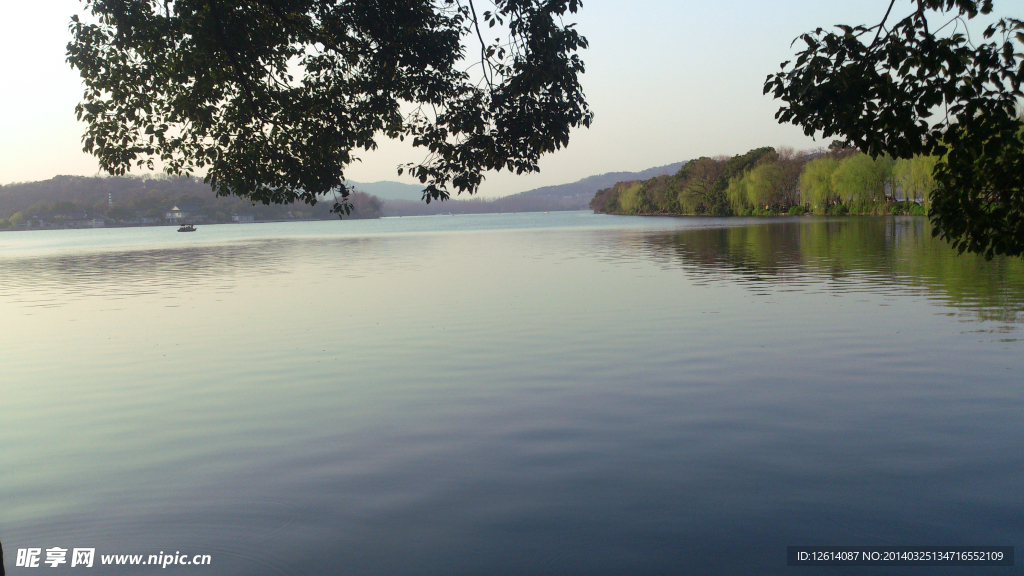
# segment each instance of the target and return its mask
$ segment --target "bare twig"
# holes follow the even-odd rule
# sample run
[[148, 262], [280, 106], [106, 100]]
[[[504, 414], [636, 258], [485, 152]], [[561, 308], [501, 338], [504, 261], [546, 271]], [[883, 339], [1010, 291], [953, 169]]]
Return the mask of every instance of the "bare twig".
[[[486, 53], [486, 43], [482, 37], [482, 33], [479, 26], [479, 22], [473, 0], [467, 0], [472, 14], [474, 27], [481, 45], [481, 58], [482, 72], [488, 84], [489, 89], [493, 88], [493, 71]], [[487, 76], [490, 71], [490, 77]]]
[[878, 26], [878, 31], [876, 32], [876, 36], [869, 47], [873, 47], [878, 40], [882, 30], [884, 29], [884, 25], [888, 18], [894, 5], [896, 0], [891, 0], [890, 4], [881, 22]]

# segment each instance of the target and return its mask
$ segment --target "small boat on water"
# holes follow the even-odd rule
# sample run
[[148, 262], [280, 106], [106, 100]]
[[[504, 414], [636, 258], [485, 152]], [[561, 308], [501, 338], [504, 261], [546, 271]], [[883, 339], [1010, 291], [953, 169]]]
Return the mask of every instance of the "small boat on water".
[[187, 225], [183, 225], [179, 227], [177, 231], [180, 232], [195, 232], [196, 230], [195, 226], [193, 224], [189, 224]]

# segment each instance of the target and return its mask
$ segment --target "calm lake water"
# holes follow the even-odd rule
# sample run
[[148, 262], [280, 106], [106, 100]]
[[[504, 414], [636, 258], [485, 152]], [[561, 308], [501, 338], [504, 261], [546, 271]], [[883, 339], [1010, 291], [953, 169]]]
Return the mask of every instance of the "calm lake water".
[[11, 574], [51, 573], [51, 568], [14, 568], [16, 548], [96, 547], [96, 566], [84, 574], [153, 574], [156, 566], [100, 566], [100, 554], [210, 554], [212, 567], [168, 566], [169, 573], [221, 575], [970, 574], [1021, 574], [1016, 568], [786, 568], [786, 545], [1012, 545], [1024, 549], [1024, 262], [957, 257], [917, 218], [661, 219], [554, 213], [410, 218], [363, 221], [203, 226], [193, 235], [160, 228], [0, 233], [0, 535]]

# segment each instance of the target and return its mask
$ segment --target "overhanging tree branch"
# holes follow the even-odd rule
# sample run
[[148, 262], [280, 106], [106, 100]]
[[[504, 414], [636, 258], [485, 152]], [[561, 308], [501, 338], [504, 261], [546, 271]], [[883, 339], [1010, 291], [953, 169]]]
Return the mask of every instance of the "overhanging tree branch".
[[[73, 18], [67, 61], [80, 73], [86, 86], [78, 112], [87, 125], [83, 148], [97, 156], [103, 168], [117, 174], [159, 158], [170, 173], [203, 171], [218, 194], [234, 194], [261, 202], [315, 201], [319, 196], [343, 189], [344, 173], [358, 149], [373, 150], [380, 135], [406, 139], [429, 152], [425, 161], [403, 167], [423, 182], [428, 199], [445, 199], [453, 192], [475, 193], [488, 170], [537, 171], [540, 156], [566, 145], [571, 128], [589, 126], [592, 118], [578, 79], [585, 69], [577, 54], [587, 40], [559, 18], [579, 8], [577, 0], [493, 0], [493, 16], [508, 22], [508, 45], [525, 47], [512, 53], [509, 62], [495, 69], [473, 5], [471, 25], [456, 0], [391, 0], [385, 3], [344, 0], [181, 0], [174, 1], [98, 0], [86, 3], [98, 22], [90, 25]], [[463, 67], [462, 41], [471, 32], [481, 41], [486, 87], [477, 85]], [[403, 106], [435, 109], [431, 119], [421, 114], [403, 118]], [[293, 80], [289, 65], [301, 70]]]

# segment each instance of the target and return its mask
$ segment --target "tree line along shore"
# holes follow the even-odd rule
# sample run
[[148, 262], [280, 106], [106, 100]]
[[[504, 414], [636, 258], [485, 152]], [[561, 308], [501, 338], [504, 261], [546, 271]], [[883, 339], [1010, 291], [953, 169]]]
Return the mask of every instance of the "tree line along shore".
[[[929, 197], [936, 186], [931, 174], [937, 158], [921, 156], [908, 160], [869, 156], [847, 147], [805, 152], [763, 147], [732, 157], [703, 158], [671, 166], [675, 173], [618, 182], [609, 188], [598, 190], [588, 204], [595, 212], [611, 214], [739, 216], [813, 213], [833, 215], [854, 214], [927, 214]], [[174, 224], [184, 221], [204, 223], [324, 219], [336, 219], [330, 200], [312, 206], [300, 203], [266, 205], [234, 196], [218, 196], [200, 179], [188, 177], [93, 177], [59, 176], [50, 180], [0, 186], [0, 230]], [[599, 176], [577, 182], [561, 193], [538, 194], [542, 189], [491, 200], [476, 199], [435, 202], [385, 200], [357, 191], [348, 197], [354, 212], [345, 218], [377, 218], [383, 216], [577, 210], [586, 207], [588, 194], [580, 187]], [[182, 221], [174, 211], [188, 214]]]
[[647, 180], [621, 182], [597, 192], [589, 206], [597, 213], [633, 215], [671, 215], [744, 216], [812, 213], [826, 215], [926, 215], [929, 208], [929, 198], [936, 185], [931, 173], [938, 158], [925, 156], [897, 160], [887, 156], [872, 157], [853, 149], [839, 147], [807, 152], [762, 147], [731, 157], [702, 157], [687, 163], [674, 175], [655, 177]]
[[[184, 176], [132, 177], [115, 176], [107, 177], [58, 176], [46, 181], [19, 183], [0, 186], [0, 230], [11, 230], [179, 224], [183, 222], [212, 223], [295, 220], [338, 219], [331, 211], [333, 199], [318, 202], [315, 206], [300, 203], [286, 204], [265, 204], [234, 196], [217, 196], [202, 179]], [[348, 218], [376, 218], [382, 215], [382, 200], [371, 195], [356, 191], [346, 199], [354, 207]]]

